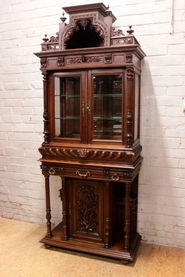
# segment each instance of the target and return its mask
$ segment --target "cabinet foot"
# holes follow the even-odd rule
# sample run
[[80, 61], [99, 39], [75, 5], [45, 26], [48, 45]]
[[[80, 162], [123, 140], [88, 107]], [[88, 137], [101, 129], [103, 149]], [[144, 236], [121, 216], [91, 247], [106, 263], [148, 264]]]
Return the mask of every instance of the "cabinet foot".
[[47, 250], [48, 249], [52, 248], [52, 246], [47, 244], [44, 244], [44, 246]]
[[126, 265], [127, 265], [133, 262], [126, 260], [120, 260], [121, 264]]

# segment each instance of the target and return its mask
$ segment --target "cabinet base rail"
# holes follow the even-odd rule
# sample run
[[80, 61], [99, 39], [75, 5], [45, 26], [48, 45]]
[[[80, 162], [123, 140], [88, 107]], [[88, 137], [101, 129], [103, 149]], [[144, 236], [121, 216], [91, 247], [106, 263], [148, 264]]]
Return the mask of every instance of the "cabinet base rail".
[[120, 240], [116, 241], [113, 245], [108, 248], [107, 249], [103, 243], [95, 243], [79, 240], [72, 238], [67, 239], [69, 240], [64, 240], [60, 237], [62, 237], [61, 227], [62, 229], [62, 223], [60, 223], [52, 232], [52, 237], [45, 236], [40, 242], [45, 244], [46, 247], [51, 246], [60, 248], [65, 249], [92, 254], [94, 254], [100, 256], [108, 257], [109, 258], [120, 259], [123, 264], [128, 263], [130, 263], [134, 261], [136, 257], [138, 248], [140, 244], [141, 240], [141, 238], [140, 234], [136, 233], [131, 245], [130, 249], [127, 251], [124, 250], [123, 244]]

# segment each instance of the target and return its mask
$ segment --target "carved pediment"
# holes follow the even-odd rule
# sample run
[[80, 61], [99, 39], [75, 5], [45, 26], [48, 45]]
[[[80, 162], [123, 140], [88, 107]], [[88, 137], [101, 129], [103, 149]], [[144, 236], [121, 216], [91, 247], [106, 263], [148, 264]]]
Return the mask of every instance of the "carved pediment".
[[62, 29], [60, 37], [61, 48], [62, 50], [67, 49], [85, 48], [92, 47], [110, 46], [110, 27], [106, 21], [108, 15], [111, 19], [111, 24], [116, 19], [113, 15], [108, 12], [108, 7], [106, 7], [101, 3], [97, 4], [84, 5], [75, 7], [69, 7], [63, 8], [70, 16], [70, 22]]
[[59, 32], [56, 33], [56, 36], [52, 36], [48, 39], [46, 34], [44, 38], [43, 37], [42, 51], [55, 50], [64, 50], [73, 49], [101, 47], [105, 47], [117, 45], [139, 44], [135, 37], [133, 35], [134, 31], [130, 28], [133, 26], [129, 26], [129, 30], [127, 30], [127, 35], [124, 35], [123, 31], [112, 26], [116, 19], [116, 18], [109, 9], [109, 7], [107, 7], [102, 3], [98, 3], [96, 4], [92, 4], [69, 7], [64, 7], [63, 9], [69, 16], [69, 22], [67, 25], [66, 20], [65, 13], [62, 14], [61, 21], [62, 21], [59, 25]]

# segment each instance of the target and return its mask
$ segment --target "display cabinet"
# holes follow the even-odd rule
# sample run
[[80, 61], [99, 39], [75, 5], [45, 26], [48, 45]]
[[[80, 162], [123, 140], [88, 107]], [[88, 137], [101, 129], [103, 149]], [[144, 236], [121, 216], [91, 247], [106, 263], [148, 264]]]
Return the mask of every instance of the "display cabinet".
[[[57, 34], [49, 38], [45, 35], [43, 40], [41, 52], [35, 54], [40, 58], [41, 70], [43, 75], [44, 121], [44, 140], [39, 150], [42, 156], [40, 160], [42, 172], [45, 178], [46, 204], [47, 234], [41, 241], [46, 245], [84, 252], [119, 259], [124, 262], [132, 262], [135, 258], [141, 238], [137, 230], [138, 177], [142, 161], [140, 139], [140, 113], [141, 61], [145, 55], [136, 39], [130, 26], [125, 36], [121, 30], [117, 30], [111, 25], [117, 20], [108, 7], [101, 3], [62, 8], [69, 16], [69, 24], [65, 23], [65, 14], [62, 15]], [[61, 201], [61, 223], [52, 230], [51, 217], [50, 190], [53, 189], [49, 179], [52, 174], [61, 178], [61, 187], [59, 195]]]

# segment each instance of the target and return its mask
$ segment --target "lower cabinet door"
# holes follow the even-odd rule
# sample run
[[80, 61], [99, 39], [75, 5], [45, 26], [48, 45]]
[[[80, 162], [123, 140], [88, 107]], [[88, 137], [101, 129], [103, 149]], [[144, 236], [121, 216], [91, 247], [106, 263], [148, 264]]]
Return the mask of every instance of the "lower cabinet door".
[[103, 243], [104, 239], [104, 182], [100, 181], [84, 180], [72, 178], [66, 178], [68, 190], [67, 196], [69, 221], [69, 238], [79, 239], [80, 240], [91, 241], [99, 243]]

